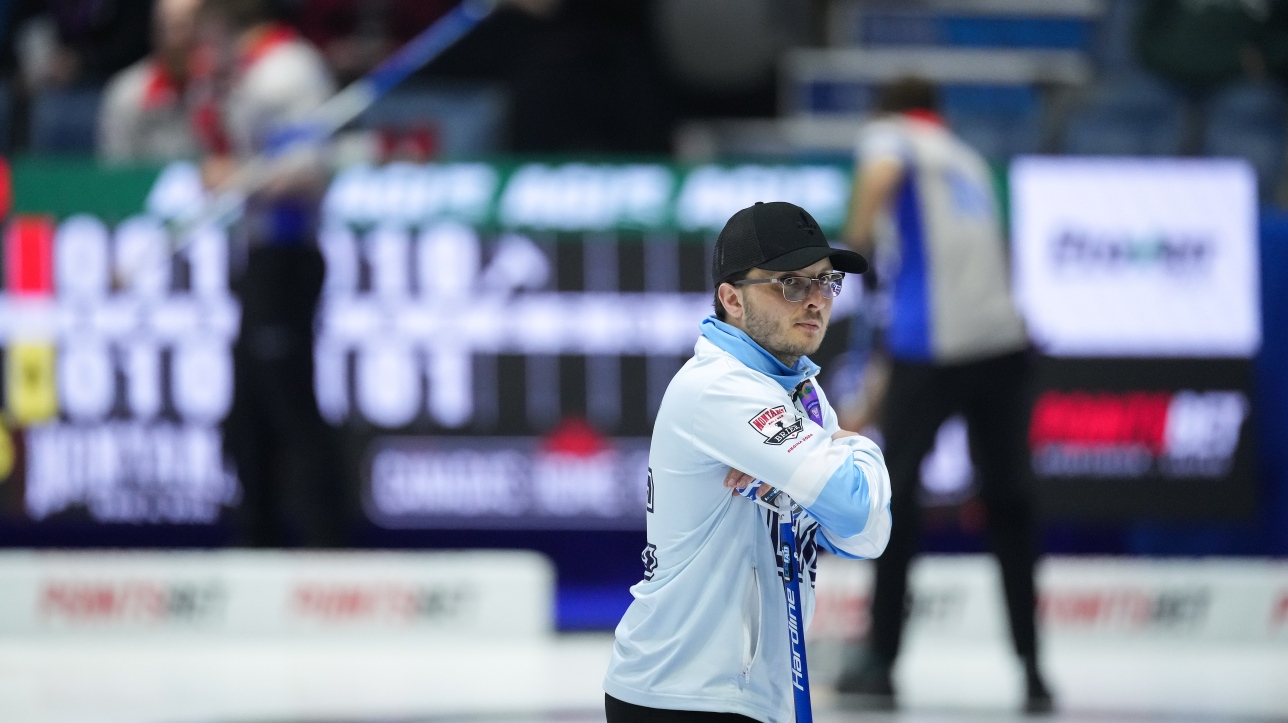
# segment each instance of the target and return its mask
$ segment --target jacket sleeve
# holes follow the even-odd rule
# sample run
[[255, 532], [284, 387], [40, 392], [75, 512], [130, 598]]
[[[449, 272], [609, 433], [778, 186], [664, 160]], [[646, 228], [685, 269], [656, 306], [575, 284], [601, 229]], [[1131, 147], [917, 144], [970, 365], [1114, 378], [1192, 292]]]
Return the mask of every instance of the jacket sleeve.
[[[851, 447], [852, 471], [842, 464], [812, 506], [801, 505], [820, 523], [823, 534], [818, 540], [819, 544], [833, 554], [843, 557], [863, 559], [875, 558], [883, 552], [889, 539], [892, 521], [890, 509], [890, 483], [882, 452], [871, 440], [861, 436], [854, 436], [832, 441], [835, 445]], [[855, 527], [856, 518], [847, 518], [848, 510], [863, 507], [864, 503], [868, 505], [862, 526]], [[841, 517], [842, 522], [829, 524], [825, 519]]]
[[821, 524], [826, 549], [847, 557], [875, 557], [883, 551], [890, 533], [889, 480], [881, 452], [872, 441], [857, 436], [832, 440], [830, 432], [796, 410], [787, 392], [759, 374], [728, 373], [707, 387], [695, 401], [690, 430], [694, 445], [708, 456], [784, 491]]

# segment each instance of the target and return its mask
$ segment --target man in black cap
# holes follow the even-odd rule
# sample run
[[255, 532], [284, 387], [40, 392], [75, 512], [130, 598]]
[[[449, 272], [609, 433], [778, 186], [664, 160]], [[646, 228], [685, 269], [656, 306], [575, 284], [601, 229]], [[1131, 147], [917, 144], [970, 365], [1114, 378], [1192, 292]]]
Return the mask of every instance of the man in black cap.
[[[799, 613], [807, 626], [814, 606], [813, 587], [817, 548], [851, 559], [879, 556], [890, 534], [889, 483], [881, 451], [870, 440], [842, 429], [815, 378], [820, 369], [805, 356], [818, 350], [846, 273], [864, 273], [868, 262], [856, 252], [832, 248], [810, 214], [791, 203], [760, 203], [734, 214], [718, 237], [712, 269], [715, 315], [703, 320], [694, 355], [670, 382], [656, 420], [650, 449], [644, 580], [631, 589], [635, 599], [618, 627], [613, 656], [605, 681], [607, 721], [791, 721], [795, 690], [808, 691], [802, 643], [804, 631], [788, 613]], [[801, 508], [793, 523], [796, 554], [779, 538], [779, 515], [792, 501]], [[778, 573], [787, 568], [799, 582], [800, 596], [786, 594]]]

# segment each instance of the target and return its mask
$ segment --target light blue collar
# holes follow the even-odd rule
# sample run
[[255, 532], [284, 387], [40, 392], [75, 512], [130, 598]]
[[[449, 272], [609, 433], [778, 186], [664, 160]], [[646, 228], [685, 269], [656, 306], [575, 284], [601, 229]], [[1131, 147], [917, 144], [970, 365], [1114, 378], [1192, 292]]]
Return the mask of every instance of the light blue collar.
[[719, 320], [710, 315], [699, 324], [702, 335], [718, 347], [732, 355], [745, 365], [774, 379], [786, 390], [792, 391], [804, 380], [817, 374], [821, 369], [805, 356], [800, 357], [794, 368], [788, 367], [767, 351], [740, 329]]

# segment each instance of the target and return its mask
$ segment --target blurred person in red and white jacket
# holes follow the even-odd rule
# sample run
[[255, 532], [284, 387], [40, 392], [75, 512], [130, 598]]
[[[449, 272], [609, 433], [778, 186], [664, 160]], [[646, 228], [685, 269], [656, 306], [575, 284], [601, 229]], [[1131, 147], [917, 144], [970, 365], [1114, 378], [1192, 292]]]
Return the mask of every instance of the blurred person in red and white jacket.
[[[230, 163], [282, 150], [281, 146], [320, 104], [336, 92], [336, 85], [321, 53], [288, 24], [280, 23], [269, 0], [203, 0], [200, 13], [198, 47], [194, 62], [194, 123], [205, 149], [211, 157], [223, 157]], [[222, 173], [207, 178], [212, 182], [222, 180]]]
[[164, 161], [195, 157], [201, 149], [193, 128], [188, 95], [192, 55], [195, 47], [197, 15], [201, 0], [156, 0], [152, 22], [153, 48], [151, 54], [117, 74], [108, 82], [99, 116], [97, 148], [100, 160], [117, 163]]

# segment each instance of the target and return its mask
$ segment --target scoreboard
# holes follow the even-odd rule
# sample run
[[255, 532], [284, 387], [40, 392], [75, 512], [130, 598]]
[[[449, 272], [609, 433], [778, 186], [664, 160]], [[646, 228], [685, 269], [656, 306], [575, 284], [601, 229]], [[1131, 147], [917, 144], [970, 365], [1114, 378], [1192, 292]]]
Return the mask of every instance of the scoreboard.
[[[576, 163], [469, 163], [354, 167], [336, 175], [324, 200], [320, 243], [328, 268], [317, 322], [315, 389], [323, 416], [342, 429], [365, 517], [385, 527], [642, 528], [648, 435], [665, 386], [693, 349], [699, 320], [710, 313], [709, 258], [715, 235], [734, 211], [761, 199], [787, 199], [808, 208], [825, 229], [835, 230], [843, 220], [851, 179], [841, 166], [598, 164]], [[93, 214], [76, 211], [78, 193], [63, 204], [24, 201], [19, 173], [18, 210], [5, 226], [6, 286], [0, 298], [6, 409], [22, 429], [22, 460], [11, 476], [22, 486], [23, 515], [38, 521], [85, 515], [102, 522], [210, 523], [238, 499], [236, 476], [222, 456], [220, 427], [232, 399], [231, 351], [240, 312], [228, 285], [242, 258], [225, 228], [201, 228], [178, 258], [166, 257], [174, 222], [204, 200], [195, 166], [179, 163], [160, 170], [136, 199]], [[828, 349], [843, 348], [845, 334], [838, 332]]]
[[[385, 528], [642, 529], [649, 436], [664, 389], [694, 347], [698, 322], [712, 310], [709, 262], [715, 235], [733, 212], [760, 200], [788, 200], [807, 208], [830, 236], [844, 221], [852, 176], [843, 165], [503, 162], [357, 166], [336, 174], [324, 199], [320, 244], [328, 270], [316, 324], [315, 389], [322, 414], [342, 431], [347, 472], [365, 520]], [[1028, 436], [1032, 479], [1050, 516], [1105, 519], [1239, 517], [1255, 506], [1252, 359], [1260, 345], [1254, 180], [1249, 168], [1235, 161], [1023, 158], [1010, 168], [1011, 247], [1017, 301], [1041, 355]], [[224, 227], [199, 228], [178, 256], [168, 254], [177, 220], [204, 201], [197, 170], [191, 164], [124, 170], [14, 164], [14, 206], [4, 221], [0, 297], [0, 406], [0, 515], [52, 526], [71, 519], [113, 523], [211, 524], [239, 501], [239, 482], [224, 456], [220, 425], [232, 400], [232, 349], [241, 312], [229, 284], [245, 258]], [[864, 301], [861, 284], [848, 284], [817, 360], [834, 404], [857, 390], [862, 353], [848, 354], [850, 319], [861, 306], [869, 320], [882, 306]], [[959, 418], [948, 421], [922, 467], [924, 501], [956, 505], [973, 487], [967, 430]]]

